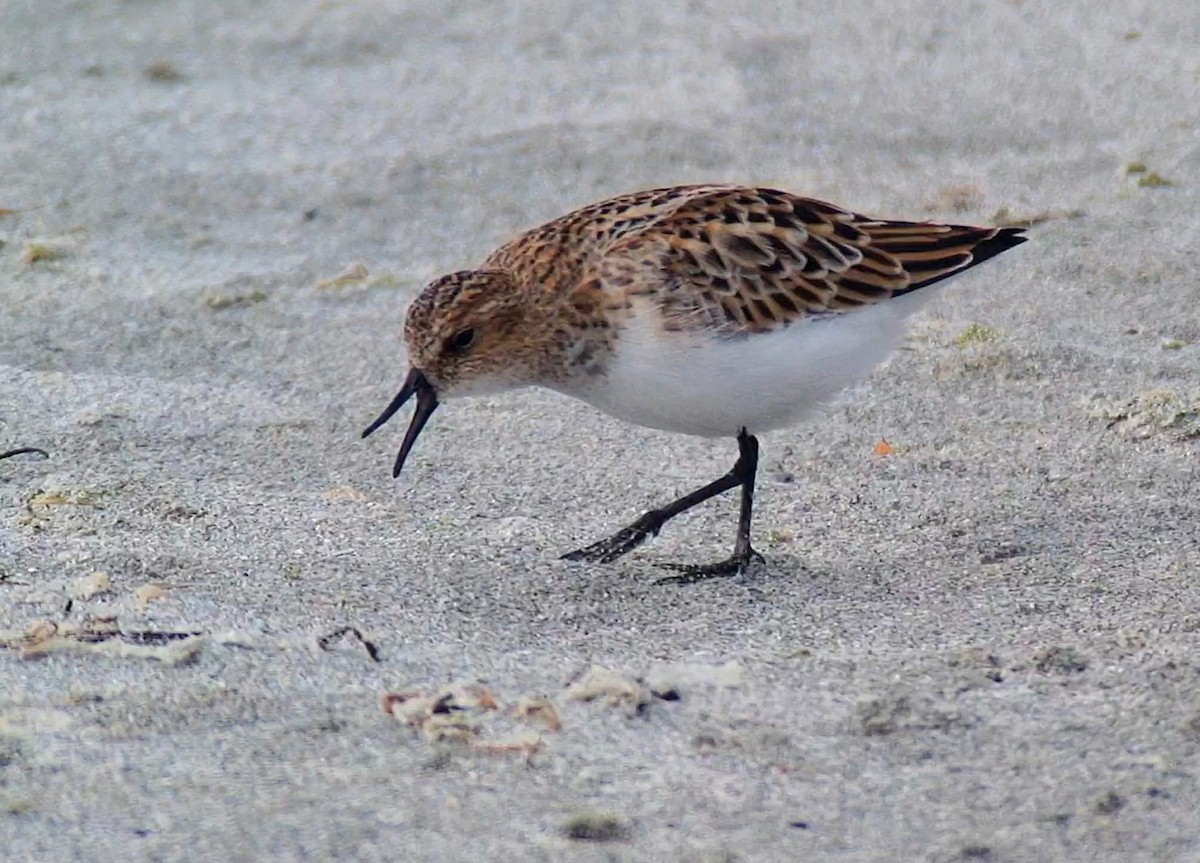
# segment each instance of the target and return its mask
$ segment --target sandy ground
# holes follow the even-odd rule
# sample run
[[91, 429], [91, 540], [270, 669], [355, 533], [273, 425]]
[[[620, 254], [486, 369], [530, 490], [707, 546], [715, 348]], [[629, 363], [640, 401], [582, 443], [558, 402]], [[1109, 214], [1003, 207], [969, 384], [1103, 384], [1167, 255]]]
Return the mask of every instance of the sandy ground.
[[[1200, 221], [1200, 5], [1146, 0], [764, 3], [413, 2], [4, 2], [0, 52], [0, 450], [30, 444], [51, 452], [0, 463], [0, 859], [7, 861], [480, 860], [609, 861], [1194, 861], [1200, 859]], [[890, 364], [808, 426], [765, 437], [757, 526], [766, 569], [688, 588], [654, 586], [658, 561], [717, 559], [732, 542], [736, 501], [724, 498], [669, 526], [661, 538], [614, 566], [565, 565], [556, 557], [728, 469], [735, 445], [633, 429], [555, 395], [532, 391], [444, 407], [398, 483], [389, 477], [400, 426], [362, 443], [357, 433], [395, 393], [405, 369], [397, 334], [405, 304], [431, 275], [472, 264], [519, 229], [604, 195], [687, 180], [771, 183], [882, 215], [976, 221], [1038, 218], [1030, 243], [958, 280]], [[621, 676], [595, 701], [571, 700], [566, 685], [596, 664]], [[380, 696], [474, 681], [480, 689], [383, 711]], [[319, 640], [350, 625], [378, 650], [377, 662], [353, 635]], [[330, 282], [358, 262], [368, 276]]]

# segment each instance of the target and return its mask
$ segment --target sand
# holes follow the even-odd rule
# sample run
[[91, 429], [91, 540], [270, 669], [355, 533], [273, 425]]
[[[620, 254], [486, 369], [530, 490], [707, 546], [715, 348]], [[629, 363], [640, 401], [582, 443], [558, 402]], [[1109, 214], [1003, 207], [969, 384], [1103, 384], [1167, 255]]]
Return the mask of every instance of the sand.
[[[0, 463], [0, 856], [5, 861], [513, 860], [576, 861], [1192, 861], [1200, 859], [1200, 220], [1200, 5], [1126, 0], [765, 3], [62, 2], [6, 0], [0, 45], [0, 448], [44, 447]], [[977, 222], [1035, 220], [1029, 243], [953, 282], [890, 364], [806, 426], [765, 436], [755, 536], [769, 564], [744, 576], [686, 587], [655, 586], [660, 561], [718, 559], [732, 543], [736, 500], [724, 497], [669, 525], [658, 540], [610, 566], [563, 564], [557, 557], [727, 470], [736, 446], [633, 428], [558, 396], [535, 390], [443, 406], [398, 482], [389, 475], [403, 420], [363, 443], [357, 434], [396, 392], [406, 368], [398, 332], [406, 303], [434, 274], [471, 265], [518, 230], [604, 195], [690, 180], [768, 183], [881, 215]], [[590, 702], [566, 695], [594, 665], [616, 674]]]

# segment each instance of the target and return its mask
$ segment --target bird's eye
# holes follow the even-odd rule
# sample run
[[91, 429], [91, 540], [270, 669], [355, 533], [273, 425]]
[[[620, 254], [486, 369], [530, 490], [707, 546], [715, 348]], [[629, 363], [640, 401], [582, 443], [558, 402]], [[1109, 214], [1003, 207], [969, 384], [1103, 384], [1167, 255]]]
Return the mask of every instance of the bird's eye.
[[467, 350], [473, 343], [475, 339], [475, 330], [472, 328], [468, 328], [457, 333], [447, 341], [447, 345], [450, 350], [454, 352], [461, 352]]

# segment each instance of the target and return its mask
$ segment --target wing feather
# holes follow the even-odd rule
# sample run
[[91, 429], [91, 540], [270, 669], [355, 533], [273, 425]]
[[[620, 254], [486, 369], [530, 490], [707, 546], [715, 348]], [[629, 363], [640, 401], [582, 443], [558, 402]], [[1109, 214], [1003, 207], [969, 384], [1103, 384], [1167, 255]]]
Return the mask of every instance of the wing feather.
[[[772, 189], [699, 186], [671, 199], [671, 210], [647, 222], [643, 229], [620, 236], [608, 249], [597, 266], [600, 274], [620, 272], [631, 293], [647, 295], [659, 303], [671, 329], [723, 326], [739, 333], [776, 329], [806, 317], [843, 313], [912, 292], [953, 275], [1025, 241], [1020, 229], [882, 220], [864, 216], [828, 203]], [[643, 278], [630, 278], [631, 269], [642, 272]]]

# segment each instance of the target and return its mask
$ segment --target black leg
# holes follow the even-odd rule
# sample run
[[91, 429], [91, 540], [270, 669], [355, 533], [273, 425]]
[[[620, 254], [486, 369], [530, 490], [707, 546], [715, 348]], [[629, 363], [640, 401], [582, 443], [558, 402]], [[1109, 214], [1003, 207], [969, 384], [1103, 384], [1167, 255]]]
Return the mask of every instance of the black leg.
[[733, 554], [726, 560], [707, 565], [665, 564], [667, 568], [678, 570], [679, 574], [658, 579], [657, 584], [688, 584], [714, 577], [726, 577], [740, 574], [754, 562], [763, 562], [762, 555], [752, 548], [750, 540], [754, 492], [759, 449], [757, 439], [743, 431], [738, 436], [740, 455], [735, 471], [741, 466], [741, 497], [738, 527]]
[[715, 496], [738, 486], [741, 481], [737, 475], [738, 468], [736, 464], [734, 469], [717, 480], [675, 501], [663, 508], [648, 511], [631, 524], [610, 537], [583, 548], [564, 554], [561, 559], [573, 561], [610, 562], [633, 550], [652, 536], [656, 536], [663, 525], [671, 518]]
[[682, 574], [661, 580], [667, 582], [688, 583], [710, 577], [736, 574], [753, 560], [762, 558], [750, 546], [750, 535], [753, 495], [758, 456], [758, 441], [743, 429], [738, 435], [739, 459], [730, 472], [700, 489], [682, 497], [663, 508], [648, 511], [633, 523], [606, 539], [564, 555], [563, 559], [575, 561], [609, 562], [622, 556], [656, 535], [664, 524], [673, 517], [715, 496], [738, 486], [742, 487], [741, 506], [737, 538], [733, 556], [727, 561], [707, 567], [679, 566]]

